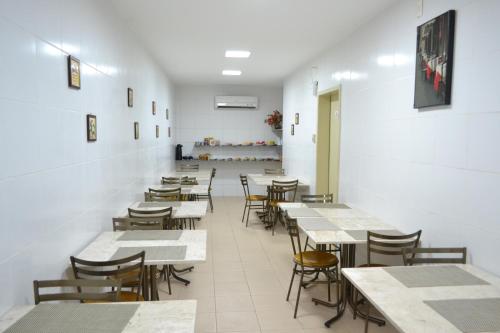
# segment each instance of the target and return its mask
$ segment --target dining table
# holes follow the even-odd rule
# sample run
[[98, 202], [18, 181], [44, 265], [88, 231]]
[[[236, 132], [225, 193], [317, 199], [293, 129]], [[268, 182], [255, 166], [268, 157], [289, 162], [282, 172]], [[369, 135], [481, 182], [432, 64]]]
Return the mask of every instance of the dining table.
[[57, 332], [71, 333], [76, 332], [125, 333], [194, 333], [197, 304], [197, 300], [170, 300], [156, 302], [96, 303], [92, 304], [78, 303], [61, 303], [57, 304], [51, 303], [43, 303], [36, 305], [15, 306], [0, 318], [0, 333], [22, 333]]
[[308, 185], [304, 180], [299, 177], [295, 177], [291, 175], [282, 175], [260, 174], [248, 174], [247, 176], [255, 185], [262, 186], [272, 186], [273, 181], [289, 181], [298, 180], [298, 186], [301, 187], [307, 187]]
[[[157, 274], [157, 267], [180, 265], [191, 265], [205, 262], [207, 255], [207, 230], [135, 230], [129, 231], [103, 232], [82, 251], [76, 257], [90, 261], [107, 261], [127, 257], [142, 251], [146, 252], [144, 267], [143, 295], [146, 300], [158, 300]], [[188, 285], [189, 281], [175, 275], [175, 270], [169, 269], [170, 273], [177, 279]]]
[[401, 333], [427, 333], [431, 332], [450, 333], [500, 332], [500, 278], [475, 266], [467, 264], [435, 264], [429, 265], [358, 268], [342, 268], [342, 275]]
[[[136, 210], [153, 211], [159, 210], [167, 208], [172, 207], [172, 217], [175, 219], [194, 219], [203, 218], [207, 214], [208, 201], [168, 201], [148, 202], [136, 201], [129, 205], [129, 208]], [[121, 214], [122, 217], [128, 217], [128, 209]]]
[[[367, 231], [374, 231], [385, 234], [399, 235], [403, 234], [399, 230], [364, 211], [341, 203], [277, 203], [281, 210], [291, 218], [297, 219], [298, 228], [321, 250], [326, 250], [327, 245], [338, 246], [340, 250], [340, 267], [345, 268], [356, 267], [356, 246], [367, 243]], [[328, 328], [334, 322], [342, 317], [347, 307], [356, 308], [353, 304], [354, 287], [342, 275], [342, 299], [333, 304], [313, 297], [313, 303], [336, 308], [338, 313], [325, 323]], [[380, 325], [385, 325], [385, 321], [371, 316], [370, 320]], [[365, 314], [357, 311], [357, 315], [364, 318]]]

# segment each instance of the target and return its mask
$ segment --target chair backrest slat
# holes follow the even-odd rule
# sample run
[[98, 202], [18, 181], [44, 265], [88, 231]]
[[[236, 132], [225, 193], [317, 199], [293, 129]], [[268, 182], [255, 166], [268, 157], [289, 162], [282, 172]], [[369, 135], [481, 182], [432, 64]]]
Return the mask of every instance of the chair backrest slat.
[[199, 171], [199, 164], [183, 164], [180, 166], [180, 170], [183, 171], [191, 171], [196, 172], [194, 171]]
[[145, 195], [146, 201], [179, 201], [181, 197], [181, 188], [179, 185], [179, 187], [168, 189], [154, 189], [150, 188], [148, 189], [149, 193], [148, 195]]
[[286, 196], [289, 195], [290, 197], [290, 201], [294, 203], [298, 186], [298, 180], [286, 181], [279, 181], [273, 180], [272, 185], [270, 191], [270, 196], [271, 200], [275, 200], [284, 201], [286, 200]]
[[270, 169], [266, 168], [265, 170], [264, 168], [264, 174], [269, 175], [285, 175], [285, 169]]
[[[411, 248], [402, 249], [402, 253], [404, 264], [410, 266], [414, 264], [444, 264], [448, 263], [459, 264], [466, 264], [467, 251], [466, 247], [461, 247], [459, 248]], [[459, 254], [459, 256], [453, 257], [448, 256], [446, 257], [416, 257], [421, 254], [431, 254], [429, 255], [438, 254]]]
[[249, 187], [248, 180], [247, 176], [243, 175], [240, 174], [240, 181], [242, 185], [244, 192], [245, 197], [246, 199], [249, 195], [250, 197], [250, 192]]
[[300, 200], [304, 203], [333, 203], [333, 194], [318, 194], [316, 195], [302, 195]]
[[[35, 304], [39, 304], [40, 302], [53, 301], [75, 300], [81, 302], [87, 300], [100, 301], [115, 302], [119, 300], [122, 284], [121, 280], [92, 280], [77, 279], [73, 280], [55, 280], [33, 281], [34, 291], [34, 296]], [[45, 288], [70, 288], [77, 289], [77, 292], [59, 292], [47, 294], [41, 294], [40, 291]], [[110, 292], [106, 291], [100, 292], [82, 292], [83, 288], [102, 289], [109, 289]]]

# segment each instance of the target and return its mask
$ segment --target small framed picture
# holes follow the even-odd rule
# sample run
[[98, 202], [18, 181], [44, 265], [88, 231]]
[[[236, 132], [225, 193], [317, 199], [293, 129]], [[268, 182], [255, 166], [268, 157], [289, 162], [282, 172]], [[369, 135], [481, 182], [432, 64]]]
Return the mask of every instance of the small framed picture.
[[171, 135], [171, 129], [172, 128], [168, 127], [168, 136], [170, 139]]
[[169, 110], [170, 109], [166, 108], [166, 120], [169, 120]]
[[139, 139], [139, 122], [134, 122], [134, 139], [137, 140]]
[[68, 85], [70, 88], [79, 89], [81, 88], [81, 71], [80, 60], [70, 55], [68, 57]]
[[295, 125], [293, 124], [291, 124], [291, 135], [294, 136], [294, 129]]
[[152, 114], [155, 115], [156, 115], [156, 101], [152, 101]]
[[87, 118], [86, 116], [87, 122], [87, 141], [96, 141], [97, 139], [97, 134], [96, 117], [95, 115], [87, 114]]
[[295, 125], [299, 125], [299, 113], [295, 113]]
[[156, 138], [159, 138], [159, 125], [156, 125]]
[[133, 107], [133, 89], [128, 87], [127, 92], [128, 107]]

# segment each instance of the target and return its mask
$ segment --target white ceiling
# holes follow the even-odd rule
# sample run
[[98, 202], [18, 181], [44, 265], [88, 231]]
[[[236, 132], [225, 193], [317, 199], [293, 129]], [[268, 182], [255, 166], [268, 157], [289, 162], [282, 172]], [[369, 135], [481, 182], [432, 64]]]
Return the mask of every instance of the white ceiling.
[[[344, 38], [362, 24], [382, 11], [397, 0], [111, 0], [118, 13], [143, 42], [150, 52], [160, 63], [173, 81], [179, 84], [255, 84], [280, 85], [285, 77], [302, 64], [309, 60], [334, 43]], [[238, 49], [249, 50], [253, 53], [249, 59], [225, 59], [224, 54], [226, 49]], [[240, 69], [244, 73], [239, 77], [223, 77], [220, 72], [224, 69]]]

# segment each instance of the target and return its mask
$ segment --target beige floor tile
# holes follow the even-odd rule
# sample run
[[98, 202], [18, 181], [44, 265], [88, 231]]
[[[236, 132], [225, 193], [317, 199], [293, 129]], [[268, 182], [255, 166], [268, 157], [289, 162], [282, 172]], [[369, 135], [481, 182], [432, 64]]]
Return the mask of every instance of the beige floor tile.
[[247, 282], [245, 281], [243, 282], [229, 282], [219, 283], [219, 282], [215, 284], [215, 295], [218, 296], [224, 296], [245, 295], [249, 295], [250, 293]]
[[202, 313], [198, 312], [196, 317], [195, 330], [196, 333], [210, 333], [217, 332], [216, 320], [216, 316], [215, 313]]
[[260, 330], [259, 323], [256, 316], [255, 312], [224, 312], [216, 314], [217, 322], [217, 332], [246, 332]]
[[255, 311], [252, 299], [250, 295], [234, 295], [232, 296], [216, 296], [216, 312], [246, 312]]
[[301, 329], [302, 327], [299, 321], [293, 318], [293, 313], [291, 309], [286, 310], [278, 310], [257, 311], [257, 316], [259, 320], [260, 327], [264, 330], [294, 329]]

